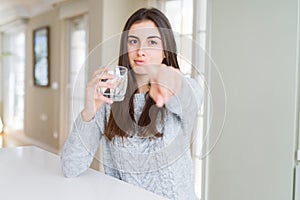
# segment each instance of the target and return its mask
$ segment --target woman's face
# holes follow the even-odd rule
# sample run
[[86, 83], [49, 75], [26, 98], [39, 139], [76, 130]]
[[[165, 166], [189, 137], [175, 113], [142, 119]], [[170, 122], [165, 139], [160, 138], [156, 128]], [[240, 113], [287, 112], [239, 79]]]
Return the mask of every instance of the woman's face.
[[142, 21], [134, 24], [130, 27], [128, 34], [127, 43], [128, 54], [130, 65], [134, 71], [138, 71], [142, 68], [139, 68], [146, 65], [158, 65], [162, 63], [164, 56], [163, 48], [162, 43], [161, 36], [158, 29], [155, 25], [150, 19], [146, 21]]

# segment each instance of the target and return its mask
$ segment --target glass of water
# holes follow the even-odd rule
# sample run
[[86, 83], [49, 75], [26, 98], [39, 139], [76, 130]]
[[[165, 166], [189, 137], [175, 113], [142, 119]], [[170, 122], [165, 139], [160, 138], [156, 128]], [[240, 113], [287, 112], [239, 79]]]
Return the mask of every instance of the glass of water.
[[109, 98], [113, 101], [116, 102], [123, 101], [124, 99], [127, 87], [128, 77], [128, 70], [126, 67], [122, 66], [112, 66], [104, 73], [107, 73], [113, 75], [114, 77], [113, 79], [101, 80], [112, 84], [115, 85], [115, 88], [113, 89], [102, 87], [99, 89], [102, 95]]

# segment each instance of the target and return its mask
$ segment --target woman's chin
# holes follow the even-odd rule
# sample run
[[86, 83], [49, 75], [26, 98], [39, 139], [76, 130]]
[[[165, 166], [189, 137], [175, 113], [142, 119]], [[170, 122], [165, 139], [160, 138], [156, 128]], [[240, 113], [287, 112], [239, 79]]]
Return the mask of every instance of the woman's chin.
[[148, 74], [145, 67], [141, 66], [137, 66], [139, 67], [134, 67], [133, 70], [135, 74], [140, 75], [147, 75]]

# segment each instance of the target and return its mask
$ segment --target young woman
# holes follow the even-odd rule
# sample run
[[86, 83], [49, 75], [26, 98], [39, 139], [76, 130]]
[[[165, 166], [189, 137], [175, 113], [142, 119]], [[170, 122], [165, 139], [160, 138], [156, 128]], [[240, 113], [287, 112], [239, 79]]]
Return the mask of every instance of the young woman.
[[113, 78], [109, 74], [104, 75], [108, 68], [101, 68], [95, 71], [93, 77], [87, 85], [86, 90], [86, 102], [85, 107], [74, 123], [73, 128], [63, 148], [61, 156], [63, 173], [67, 177], [75, 177], [87, 170], [92, 161], [100, 141], [102, 142], [103, 162], [105, 173], [109, 175], [171, 199], [196, 199], [194, 191], [193, 166], [190, 149], [191, 134], [197, 114], [202, 102], [202, 91], [196, 81], [185, 77], [181, 74], [177, 60], [176, 45], [174, 37], [169, 21], [162, 12], [154, 8], [149, 9], [143, 8], [138, 10], [128, 19], [122, 32], [118, 65], [128, 67], [128, 85], [124, 100], [120, 102], [115, 102], [98, 92], [99, 88], [115, 88], [103, 80]]

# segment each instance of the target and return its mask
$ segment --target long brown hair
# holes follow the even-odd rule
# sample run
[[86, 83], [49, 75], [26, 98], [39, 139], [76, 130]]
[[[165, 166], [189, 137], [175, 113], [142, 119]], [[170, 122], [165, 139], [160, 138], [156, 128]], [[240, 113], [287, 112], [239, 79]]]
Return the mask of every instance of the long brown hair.
[[[122, 102], [114, 102], [111, 106], [111, 110], [109, 120], [105, 132], [107, 139], [111, 141], [115, 136], [119, 136], [123, 138], [132, 135], [134, 131], [134, 127], [136, 123], [134, 116], [134, 103], [133, 98], [138, 89], [134, 74], [129, 62], [127, 46], [128, 31], [133, 24], [143, 21], [149, 20], [153, 21], [158, 28], [161, 36], [165, 58], [163, 59], [162, 63], [169, 66], [179, 69], [177, 58], [176, 44], [173, 32], [169, 21], [165, 15], [162, 12], [155, 8], [141, 8], [131, 15], [127, 21], [121, 35], [119, 58], [118, 64], [127, 67], [129, 72], [128, 77], [128, 85], [125, 97]], [[144, 97], [146, 101], [142, 112], [137, 124], [139, 127], [139, 135], [143, 137], [162, 137], [162, 133], [158, 132], [156, 125], [157, 118], [159, 111], [161, 114], [161, 119], [163, 122], [164, 114], [164, 108], [158, 108], [153, 100], [147, 92]]]

